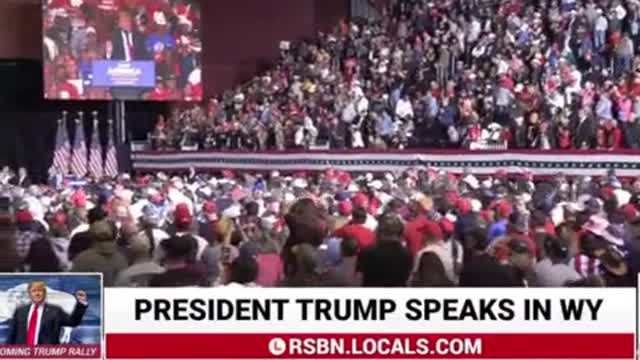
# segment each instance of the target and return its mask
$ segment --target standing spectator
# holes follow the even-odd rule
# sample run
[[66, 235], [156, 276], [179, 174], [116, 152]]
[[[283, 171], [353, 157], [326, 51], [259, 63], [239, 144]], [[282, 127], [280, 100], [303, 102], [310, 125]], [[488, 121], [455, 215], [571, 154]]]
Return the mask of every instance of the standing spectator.
[[202, 261], [206, 269], [206, 275], [210, 284], [223, 284], [227, 282], [228, 278], [230, 266], [235, 259], [239, 256], [238, 248], [231, 243], [233, 237], [236, 232], [236, 225], [231, 219], [222, 217], [216, 224], [215, 231], [215, 240], [208, 245], [203, 252]]
[[166, 270], [162, 273], [154, 275], [149, 279], [148, 286], [153, 287], [178, 287], [201, 286], [208, 286], [209, 284], [205, 275], [200, 269], [192, 264], [193, 249], [190, 241], [178, 236], [173, 236], [161, 243], [164, 255], [163, 263]]
[[28, 209], [22, 209], [17, 211], [15, 216], [18, 230], [16, 241], [16, 250], [20, 261], [24, 260], [29, 252], [31, 245], [44, 235], [38, 232], [35, 226], [36, 224], [31, 214]]
[[569, 283], [580, 280], [581, 276], [572, 268], [567, 263], [569, 253], [568, 248], [560, 239], [556, 239], [549, 235], [545, 235], [543, 241], [544, 257], [534, 266], [536, 285], [546, 287], [558, 287], [565, 286]]
[[427, 223], [429, 221], [428, 216], [433, 208], [433, 202], [431, 198], [423, 196], [415, 203], [415, 218], [408, 222], [405, 227], [404, 236], [407, 246], [413, 257], [416, 257], [423, 245], [423, 234], [421, 230]]
[[[105, 219], [107, 215], [101, 207], [96, 207], [88, 211], [88, 224], [85, 231], [77, 231], [76, 234], [71, 233], [71, 238], [68, 250], [68, 257], [69, 261], [73, 261], [76, 255], [88, 249], [92, 246], [95, 239], [94, 238], [91, 231], [91, 226]], [[84, 229], [86, 227], [84, 226], [78, 230]]]
[[258, 267], [258, 274], [255, 282], [258, 286], [267, 287], [277, 286], [283, 279], [284, 269], [279, 249], [280, 247], [274, 237], [278, 235], [264, 228], [257, 237], [259, 238], [244, 246], [253, 244], [255, 247], [255, 257]]
[[375, 235], [373, 231], [364, 226], [367, 219], [367, 213], [365, 209], [361, 207], [359, 207], [354, 210], [351, 223], [337, 230], [333, 235], [340, 238], [353, 237], [358, 243], [358, 247], [362, 250], [372, 246], [375, 242]]
[[[422, 257], [424, 254], [431, 253], [436, 255], [444, 267], [446, 276], [452, 283], [457, 283], [457, 276], [454, 269], [454, 260], [452, 257], [451, 253], [445, 246], [444, 235], [442, 229], [438, 223], [429, 220], [420, 230], [423, 235], [423, 245], [414, 259], [414, 263], [412, 272], [414, 277], [418, 276], [419, 267], [422, 262]], [[433, 266], [432, 261], [429, 260], [424, 263], [425, 266]]]
[[358, 270], [362, 275], [362, 286], [367, 287], [402, 287], [406, 286], [411, 273], [411, 254], [400, 242], [392, 241], [381, 241], [372, 247], [361, 252], [358, 258]]
[[231, 263], [230, 280], [225, 287], [256, 287], [255, 279], [257, 279], [258, 271], [258, 265], [254, 257], [250, 256], [239, 256]]
[[[175, 230], [175, 236], [182, 238], [191, 242], [190, 246], [192, 247], [192, 255], [190, 258], [191, 263], [195, 263], [201, 260], [204, 249], [208, 246], [208, 242], [200, 236], [194, 234], [192, 230], [193, 229], [194, 221], [189, 205], [185, 203], [181, 203], [176, 206], [173, 215]], [[155, 258], [161, 257], [162, 246], [156, 249], [161, 253], [156, 254]]]
[[153, 276], [162, 273], [166, 270], [151, 259], [151, 241], [147, 238], [144, 232], [139, 233], [131, 240], [126, 249], [128, 256], [131, 260], [131, 265], [119, 273], [114, 285], [121, 287], [147, 287], [149, 284], [149, 279]]
[[281, 285], [287, 287], [331, 287], [340, 285], [340, 279], [335, 278], [334, 274], [328, 271], [321, 260], [321, 255], [319, 249], [308, 243], [302, 243], [292, 248], [292, 261], [284, 280]]
[[359, 251], [358, 241], [355, 238], [347, 236], [340, 241], [340, 263], [330, 268], [329, 271], [332, 272], [334, 277], [340, 282], [341, 286], [348, 286], [352, 287], [359, 286], [361, 282], [361, 274], [357, 273], [357, 258]]
[[435, 253], [423, 253], [419, 261], [416, 272], [414, 273], [412, 281], [412, 286], [417, 287], [446, 287], [454, 285], [447, 276], [447, 275], [441, 260]]
[[94, 241], [90, 248], [80, 253], [74, 258], [71, 272], [98, 272], [103, 274], [104, 286], [113, 286], [120, 271], [124, 270], [128, 265], [127, 261], [124, 255], [119, 252], [115, 240], [115, 234], [116, 230], [115, 225], [103, 220], [93, 224], [90, 233]]
[[517, 287], [522, 285], [517, 276], [516, 272], [513, 268], [499, 263], [496, 258], [490, 255], [487, 251], [488, 241], [486, 233], [483, 229], [477, 229], [466, 235], [467, 240], [465, 247], [469, 250], [465, 252], [468, 256], [460, 277], [460, 287]]

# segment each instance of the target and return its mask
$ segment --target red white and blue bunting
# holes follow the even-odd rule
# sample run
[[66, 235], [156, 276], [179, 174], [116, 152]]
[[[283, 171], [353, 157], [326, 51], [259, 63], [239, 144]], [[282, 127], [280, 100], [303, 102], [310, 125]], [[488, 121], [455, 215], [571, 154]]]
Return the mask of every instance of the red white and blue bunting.
[[539, 176], [559, 174], [600, 176], [606, 174], [609, 169], [615, 169], [618, 176], [640, 176], [640, 151], [529, 151], [525, 150], [489, 151], [408, 150], [404, 151], [391, 150], [387, 151], [355, 151], [296, 151], [251, 153], [243, 152], [202, 151], [188, 152], [133, 152], [132, 159], [134, 170], [142, 172], [160, 171], [169, 172], [180, 172], [193, 168], [199, 171], [236, 170], [267, 171], [320, 171], [331, 167], [348, 171], [363, 172], [401, 171], [415, 166], [435, 167], [452, 172], [462, 172], [465, 168], [476, 174], [493, 174], [500, 168], [512, 173], [521, 173], [528, 170], [534, 175]]

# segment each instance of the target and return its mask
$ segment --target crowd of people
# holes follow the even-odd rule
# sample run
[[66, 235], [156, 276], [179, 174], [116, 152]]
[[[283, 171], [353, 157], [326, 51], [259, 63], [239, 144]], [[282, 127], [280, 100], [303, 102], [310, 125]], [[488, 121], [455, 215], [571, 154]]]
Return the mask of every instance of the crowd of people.
[[[114, 179], [72, 179], [49, 185], [31, 185], [25, 171], [13, 175], [7, 168], [0, 172], [0, 271], [101, 272], [106, 286], [338, 286], [415, 287], [634, 286], [640, 267], [640, 179], [620, 178], [612, 171], [597, 177], [558, 175], [549, 179], [533, 178], [531, 173], [511, 174], [501, 170], [490, 176], [478, 177], [469, 172], [455, 174], [434, 168], [419, 167], [388, 174], [357, 173], [331, 168], [315, 173], [298, 172], [291, 174], [224, 171], [218, 175], [191, 173], [185, 176], [123, 174]], [[390, 2], [379, 19], [360, 19], [342, 23], [335, 30], [296, 44], [281, 42], [281, 57], [272, 70], [206, 103], [160, 117], [151, 135], [156, 150], [192, 147], [254, 151], [321, 146], [344, 148], [467, 147], [480, 141], [530, 149], [614, 149], [640, 147], [640, 66], [635, 55], [640, 29], [640, 5], [636, 0], [486, 1], [444, 1], [398, 0]], [[165, 3], [179, 7], [185, 3], [178, 0]]]
[[549, 149], [597, 149], [638, 148], [640, 144], [640, 70], [637, 53], [640, 31], [640, 9], [638, 0], [506, 0], [502, 1], [428, 0], [391, 0], [379, 19], [358, 19], [340, 24], [335, 30], [296, 44], [281, 43], [281, 57], [271, 70], [194, 110], [177, 111], [159, 122], [153, 134], [157, 149], [197, 145], [201, 148], [258, 150], [321, 146], [333, 148], [471, 147], [475, 143], [502, 145], [512, 148]]
[[397, 173], [357, 174], [331, 168], [313, 174], [300, 172], [286, 176], [275, 171], [268, 174], [226, 171], [217, 176], [192, 173], [181, 177], [161, 173], [132, 177], [124, 174], [112, 180], [92, 181], [72, 178], [57, 186], [22, 185], [21, 177], [5, 169], [0, 174], [0, 271], [64, 272], [102, 272], [106, 286], [263, 286], [350, 286], [415, 287], [634, 286], [640, 266], [640, 179], [619, 178], [612, 172], [597, 178], [562, 176], [534, 180], [530, 174], [509, 174], [502, 170], [481, 179], [469, 173], [457, 175], [436, 169], [419, 167]]
[[109, 100], [116, 98], [108, 86], [93, 84], [100, 74], [94, 74], [94, 62], [101, 60], [153, 62], [154, 66], [143, 70], [155, 76], [155, 88], [134, 90], [125, 96], [137, 99], [164, 101], [173, 100], [197, 101], [202, 99], [201, 65], [201, 11], [197, 1], [183, 0], [47, 0], [43, 12], [43, 32], [45, 96], [50, 99], [77, 100], [83, 99], [100, 100]]

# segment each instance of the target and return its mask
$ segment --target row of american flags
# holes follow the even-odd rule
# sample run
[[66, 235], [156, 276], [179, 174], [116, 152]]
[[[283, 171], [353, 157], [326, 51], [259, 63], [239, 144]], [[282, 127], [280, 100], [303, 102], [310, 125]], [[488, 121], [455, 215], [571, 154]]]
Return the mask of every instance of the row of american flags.
[[58, 120], [56, 138], [53, 161], [49, 169], [49, 176], [63, 175], [61, 176], [72, 175], [79, 177], [83, 177], [88, 175], [95, 178], [108, 177], [115, 177], [118, 173], [118, 165], [113, 133], [113, 125], [111, 120], [109, 120], [108, 133], [108, 142], [106, 152], [103, 153], [102, 145], [100, 141], [97, 120], [94, 120], [91, 142], [91, 146], [88, 150], [83, 123], [80, 118], [75, 119], [74, 123], [75, 129], [73, 142], [70, 142], [67, 130], [66, 116]]

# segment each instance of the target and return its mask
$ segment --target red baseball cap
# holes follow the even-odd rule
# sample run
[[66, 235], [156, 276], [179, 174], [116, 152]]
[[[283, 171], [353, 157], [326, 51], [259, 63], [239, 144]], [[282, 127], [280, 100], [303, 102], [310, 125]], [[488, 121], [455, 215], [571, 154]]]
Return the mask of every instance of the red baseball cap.
[[19, 223], [23, 224], [32, 222], [33, 220], [32, 214], [27, 210], [18, 210], [16, 213], [16, 222]]
[[217, 211], [217, 207], [216, 203], [210, 200], [204, 203], [202, 207], [204, 213], [209, 214], [216, 213]]
[[510, 216], [513, 211], [513, 208], [510, 202], [506, 201], [501, 201], [496, 204], [496, 211], [499, 216], [504, 218]]
[[338, 203], [338, 210], [341, 216], [348, 216], [352, 214], [353, 209], [353, 205], [350, 200], [346, 200]]
[[353, 198], [353, 204], [357, 207], [362, 207], [366, 209], [368, 209], [368, 203], [369, 203], [368, 199], [366, 195], [362, 193], [357, 193]]
[[460, 214], [465, 214], [470, 213], [472, 209], [471, 202], [468, 198], [460, 198], [457, 203], [457, 207]]
[[444, 233], [445, 233], [448, 235], [452, 235], [454, 232], [455, 228], [455, 224], [451, 221], [450, 220], [445, 218], [446, 219], [444, 219], [440, 221], [440, 225]]
[[176, 207], [174, 211], [174, 220], [177, 225], [187, 225], [191, 223], [192, 222], [192, 218], [190, 210], [187, 204], [185, 203], [181, 203], [176, 206]]

